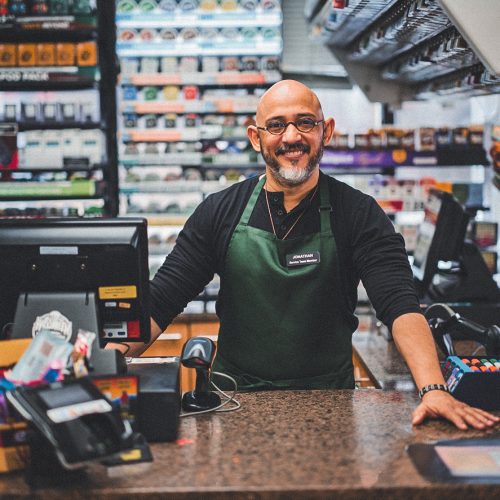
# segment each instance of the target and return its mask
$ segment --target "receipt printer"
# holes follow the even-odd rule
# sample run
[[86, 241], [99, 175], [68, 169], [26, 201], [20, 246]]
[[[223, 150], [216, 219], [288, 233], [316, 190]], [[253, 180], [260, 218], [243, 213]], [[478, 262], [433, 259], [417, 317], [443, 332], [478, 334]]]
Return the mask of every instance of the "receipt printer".
[[139, 376], [139, 387], [137, 421], [137, 430], [150, 442], [174, 441], [177, 437], [180, 411], [180, 384], [179, 375], [180, 365], [177, 357], [132, 358], [128, 365], [128, 373]]

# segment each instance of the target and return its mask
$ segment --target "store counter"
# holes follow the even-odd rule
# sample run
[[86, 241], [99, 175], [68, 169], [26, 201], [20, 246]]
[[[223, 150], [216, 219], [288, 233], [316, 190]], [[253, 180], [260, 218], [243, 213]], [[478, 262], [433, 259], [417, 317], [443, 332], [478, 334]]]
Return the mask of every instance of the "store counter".
[[320, 499], [338, 497], [343, 499], [440, 498], [492, 498], [500, 496], [500, 485], [472, 485], [430, 482], [418, 474], [405, 449], [409, 444], [436, 440], [500, 435], [500, 425], [494, 430], [461, 432], [445, 421], [432, 421], [418, 427], [411, 427], [411, 413], [418, 402], [414, 393], [367, 389], [338, 391], [276, 391], [239, 394], [241, 409], [235, 412], [183, 418], [181, 423], [178, 442], [151, 444], [155, 462], [110, 471], [102, 466], [89, 467], [86, 479], [64, 487], [29, 490], [21, 472], [0, 477], [0, 497], [51, 499], [94, 498], [211, 498]]

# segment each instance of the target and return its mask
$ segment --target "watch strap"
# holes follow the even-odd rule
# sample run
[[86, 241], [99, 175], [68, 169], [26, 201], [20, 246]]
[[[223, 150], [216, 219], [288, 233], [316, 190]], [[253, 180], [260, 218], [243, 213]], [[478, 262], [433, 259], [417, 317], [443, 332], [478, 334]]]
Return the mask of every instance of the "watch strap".
[[418, 394], [421, 399], [426, 393], [436, 390], [441, 391], [443, 391], [448, 393], [450, 392], [448, 386], [445, 384], [431, 384], [423, 386], [420, 390]]

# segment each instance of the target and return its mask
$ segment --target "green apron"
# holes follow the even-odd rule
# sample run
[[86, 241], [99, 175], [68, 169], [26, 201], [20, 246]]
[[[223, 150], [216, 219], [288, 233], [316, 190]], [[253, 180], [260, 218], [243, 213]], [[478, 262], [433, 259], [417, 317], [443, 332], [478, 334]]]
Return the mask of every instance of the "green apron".
[[[327, 178], [319, 179], [321, 232], [292, 238], [280, 240], [272, 233], [247, 225], [265, 181], [264, 176], [256, 186], [233, 234], [227, 252], [218, 310], [221, 319], [217, 354], [213, 369], [230, 375], [236, 379], [239, 389], [247, 390], [292, 388], [297, 389], [354, 389], [351, 336], [352, 330], [342, 305], [336, 245], [330, 222], [330, 207]], [[319, 253], [319, 263], [291, 266], [286, 263], [298, 262], [290, 256]], [[220, 377], [214, 376], [216, 384], [228, 388], [232, 387]]]

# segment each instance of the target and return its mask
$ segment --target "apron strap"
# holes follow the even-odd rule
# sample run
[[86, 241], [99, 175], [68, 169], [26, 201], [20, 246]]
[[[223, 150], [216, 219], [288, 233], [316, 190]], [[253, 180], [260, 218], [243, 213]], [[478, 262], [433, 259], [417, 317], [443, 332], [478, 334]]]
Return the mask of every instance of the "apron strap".
[[264, 174], [256, 185], [248, 202], [240, 219], [239, 225], [240, 224], [247, 227], [249, 220], [254, 208], [257, 201], [259, 195], [264, 185], [266, 180], [266, 176]]
[[319, 209], [320, 215], [321, 233], [331, 232], [330, 215], [332, 208], [330, 203], [328, 186], [327, 179], [320, 175], [320, 205]]

